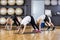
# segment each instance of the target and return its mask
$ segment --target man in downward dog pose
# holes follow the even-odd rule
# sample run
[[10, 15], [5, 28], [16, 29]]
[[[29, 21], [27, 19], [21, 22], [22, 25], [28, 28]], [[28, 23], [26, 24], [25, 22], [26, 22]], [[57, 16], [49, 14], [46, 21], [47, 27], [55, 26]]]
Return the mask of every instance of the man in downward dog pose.
[[56, 29], [55, 28], [52, 22], [51, 21], [50, 17], [49, 17], [46, 15], [41, 15], [37, 20], [37, 24], [38, 26], [41, 25], [42, 21], [44, 21], [46, 27], [47, 26], [48, 26], [47, 30], [51, 29], [49, 28], [52, 27], [54, 28], [52, 30]]
[[12, 30], [13, 21], [11, 17], [8, 17], [6, 23], [5, 29], [10, 30]]
[[[25, 16], [27, 17], [23, 18], [22, 22], [21, 20], [20, 28], [18, 28], [18, 34], [21, 30], [19, 29], [22, 29], [22, 32], [23, 34], [26, 28], [26, 26], [29, 22], [31, 24], [34, 29], [35, 32], [40, 32], [39, 28], [35, 23], [34, 18], [31, 16]], [[36, 31], [36, 29], [37, 29], [37, 30]]]

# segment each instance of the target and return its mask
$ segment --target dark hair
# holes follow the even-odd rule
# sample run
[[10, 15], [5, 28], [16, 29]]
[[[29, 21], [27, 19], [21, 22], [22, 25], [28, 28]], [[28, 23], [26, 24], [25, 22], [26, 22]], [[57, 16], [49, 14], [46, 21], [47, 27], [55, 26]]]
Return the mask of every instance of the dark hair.
[[47, 15], [45, 15], [44, 23], [45, 22], [47, 22], [45, 21], [49, 22], [49, 19]]

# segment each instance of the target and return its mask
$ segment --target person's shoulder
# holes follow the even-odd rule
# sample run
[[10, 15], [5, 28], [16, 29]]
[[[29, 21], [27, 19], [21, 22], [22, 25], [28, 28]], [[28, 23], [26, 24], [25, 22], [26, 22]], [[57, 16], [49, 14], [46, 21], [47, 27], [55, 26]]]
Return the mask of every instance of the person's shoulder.
[[31, 16], [25, 16], [28, 17], [33, 17]]

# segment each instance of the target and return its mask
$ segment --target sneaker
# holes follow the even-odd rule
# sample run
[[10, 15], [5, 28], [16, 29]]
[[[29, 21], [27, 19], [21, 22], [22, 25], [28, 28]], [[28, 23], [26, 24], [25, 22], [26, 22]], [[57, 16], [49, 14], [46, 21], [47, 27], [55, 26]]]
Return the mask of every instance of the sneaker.
[[41, 32], [41, 30], [33, 30], [33, 32], [37, 32], [35, 33]]
[[46, 29], [49, 30], [51, 28], [49, 27]]
[[52, 31], [55, 30], [55, 27], [53, 27]]
[[38, 30], [33, 30], [33, 32], [38, 32]]
[[36, 31], [39, 32], [41, 32], [41, 30]]

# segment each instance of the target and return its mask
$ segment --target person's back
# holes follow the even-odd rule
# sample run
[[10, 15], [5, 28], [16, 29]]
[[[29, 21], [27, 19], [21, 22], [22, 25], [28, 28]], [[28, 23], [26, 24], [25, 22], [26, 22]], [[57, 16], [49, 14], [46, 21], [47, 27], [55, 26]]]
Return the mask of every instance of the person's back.
[[31, 21], [31, 17], [29, 16], [27, 16], [24, 18], [23, 19], [21, 22], [21, 24], [22, 24], [26, 25], [27, 24]]

